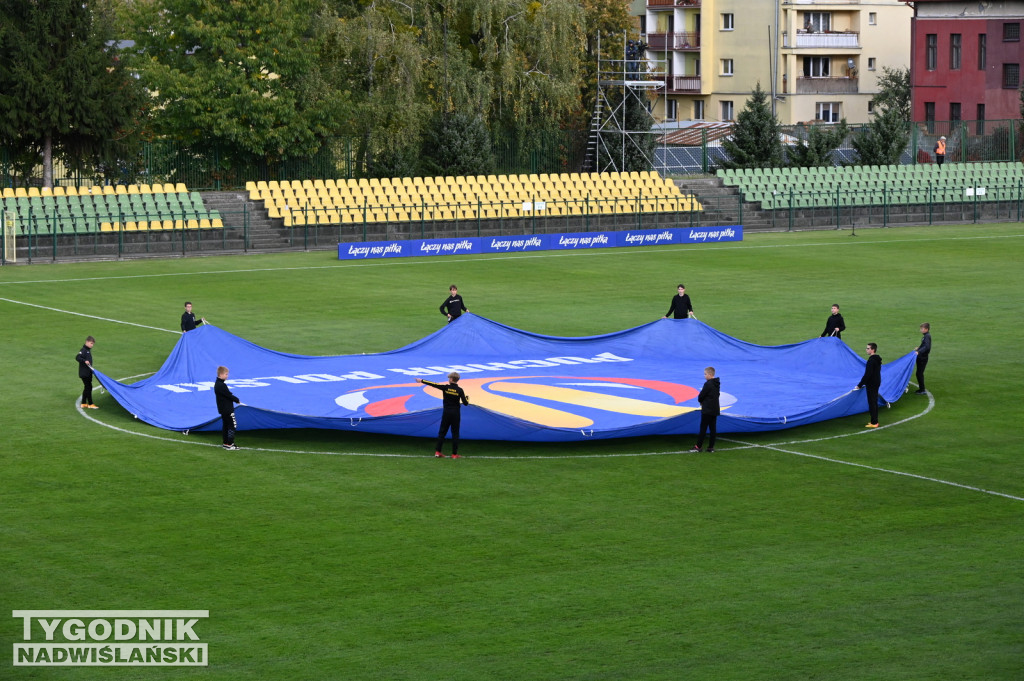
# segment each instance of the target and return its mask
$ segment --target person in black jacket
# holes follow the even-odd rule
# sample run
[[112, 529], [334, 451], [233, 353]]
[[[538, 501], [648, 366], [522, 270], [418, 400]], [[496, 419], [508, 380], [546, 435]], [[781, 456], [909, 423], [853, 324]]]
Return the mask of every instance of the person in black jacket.
[[450, 428], [452, 439], [452, 459], [461, 458], [458, 452], [460, 424], [461, 420], [461, 405], [469, 405], [469, 400], [462, 388], [457, 384], [461, 376], [456, 372], [451, 372], [448, 376], [449, 384], [439, 384], [422, 379], [418, 379], [420, 383], [440, 390], [443, 394], [443, 411], [434, 456], [438, 458], [445, 458], [442, 449], [445, 437]]
[[222, 440], [224, 449], [231, 450], [239, 449], [235, 444], [235, 436], [237, 425], [234, 409], [235, 404], [241, 404], [240, 399], [231, 392], [226, 383], [230, 370], [224, 366], [219, 366], [217, 370], [217, 377], [214, 388], [217, 409], [222, 419]]
[[825, 328], [820, 337], [834, 336], [841, 339], [841, 332], [846, 329], [844, 321], [838, 304], [833, 304], [831, 308], [831, 314], [827, 320]]
[[83, 346], [76, 357], [79, 367], [78, 373], [84, 387], [81, 402], [81, 408], [98, 409], [99, 407], [93, 403], [92, 392], [92, 382], [93, 374], [91, 349], [95, 346], [95, 341], [94, 337], [88, 335]]
[[464, 312], [468, 312], [463, 300], [462, 296], [458, 294], [457, 285], [450, 285], [450, 295], [441, 305], [439, 309], [441, 313], [446, 315], [449, 323], [455, 320]]
[[714, 452], [717, 430], [717, 419], [720, 413], [720, 379], [716, 377], [714, 367], [708, 367], [704, 370], [705, 382], [697, 398], [701, 406], [701, 417], [698, 441], [691, 451], [697, 452], [701, 451], [705, 435], [710, 430], [709, 442], [707, 452]]
[[867, 389], [867, 398], [870, 417], [870, 422], [864, 427], [873, 428], [878, 428], [878, 395], [881, 382], [881, 373], [882, 359], [877, 353], [877, 343], [867, 343], [866, 350], [868, 357], [864, 374], [857, 386], [857, 390], [863, 387]]
[[924, 377], [925, 369], [927, 365], [931, 348], [930, 323], [921, 323], [920, 328], [922, 339], [920, 345], [915, 349], [916, 359], [916, 380], [918, 384], [918, 389], [915, 394], [922, 395], [927, 394]]
[[685, 292], [686, 288], [684, 284], [679, 284], [677, 288], [678, 293], [673, 298], [671, 302], [670, 307], [664, 318], [668, 318], [670, 315], [677, 319], [682, 319], [694, 317], [694, 314], [690, 298]]
[[196, 329], [198, 325], [206, 322], [205, 318], [201, 318], [197, 321], [195, 314], [192, 311], [192, 302], [184, 302], [185, 311], [182, 315], [181, 320], [181, 329], [182, 333]]

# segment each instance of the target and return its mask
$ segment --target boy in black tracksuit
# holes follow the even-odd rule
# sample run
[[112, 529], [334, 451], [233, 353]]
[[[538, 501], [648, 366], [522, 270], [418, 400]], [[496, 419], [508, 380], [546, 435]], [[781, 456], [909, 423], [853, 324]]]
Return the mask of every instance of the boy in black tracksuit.
[[701, 406], [701, 417], [699, 437], [697, 443], [691, 451], [700, 452], [703, 444], [705, 434], [710, 430], [709, 444], [707, 452], [714, 452], [717, 430], [717, 419], [720, 413], [720, 379], [716, 377], [714, 367], [707, 367], [704, 373], [706, 381], [697, 398]]
[[664, 318], [671, 316], [676, 319], [684, 319], [694, 317], [693, 309], [690, 298], [685, 292], [685, 284], [679, 284], [677, 288], [678, 294], [672, 298], [669, 310], [666, 314]]
[[864, 387], [867, 389], [867, 398], [870, 416], [870, 420], [866, 427], [871, 428], [878, 428], [878, 396], [881, 380], [881, 373], [882, 359], [877, 353], [877, 343], [868, 343], [866, 349], [868, 356], [864, 375], [858, 384], [857, 389]]
[[458, 453], [459, 435], [462, 405], [469, 405], [469, 401], [462, 388], [457, 385], [460, 375], [456, 372], [451, 372], [448, 376], [449, 384], [440, 384], [421, 379], [419, 382], [442, 391], [443, 395], [443, 410], [435, 452], [435, 457], [444, 458], [442, 448], [445, 437], [450, 427], [452, 438], [452, 458], [461, 458]]
[[92, 380], [93, 374], [91, 348], [95, 345], [95, 340], [92, 336], [88, 336], [82, 348], [76, 356], [76, 360], [79, 365], [79, 376], [83, 383], [84, 387], [81, 402], [81, 408], [97, 409], [100, 408], [93, 403], [92, 394]]
[[183, 333], [188, 331], [195, 330], [199, 324], [207, 323], [206, 322], [205, 318], [201, 318], [197, 321], [196, 316], [192, 311], [192, 302], [185, 302], [185, 311], [182, 315], [181, 320], [181, 330]]
[[450, 285], [450, 295], [441, 305], [439, 309], [441, 313], [446, 315], [449, 323], [455, 320], [464, 312], [468, 312], [463, 300], [462, 296], [458, 294], [457, 285]]
[[831, 310], [831, 314], [827, 320], [825, 328], [820, 337], [825, 337], [834, 336], [841, 339], [841, 332], [846, 329], [844, 321], [838, 304], [833, 304]]
[[239, 449], [234, 443], [237, 423], [234, 411], [234, 404], [241, 404], [240, 399], [231, 392], [225, 381], [229, 374], [229, 369], [224, 366], [219, 366], [217, 372], [217, 377], [214, 388], [217, 409], [222, 419], [222, 440], [224, 449], [235, 450]]
[[922, 336], [921, 344], [915, 349], [916, 359], [916, 378], [918, 385], [918, 390], [914, 393], [920, 395], [927, 394], [924, 377], [925, 369], [927, 365], [931, 348], [930, 323], [924, 323], [919, 326]]

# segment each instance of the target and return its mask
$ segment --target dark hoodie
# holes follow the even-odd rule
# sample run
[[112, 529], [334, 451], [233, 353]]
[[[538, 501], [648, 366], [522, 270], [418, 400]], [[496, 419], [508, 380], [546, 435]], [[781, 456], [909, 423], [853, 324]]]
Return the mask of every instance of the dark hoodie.
[[720, 380], [717, 376], [706, 381], [698, 396], [698, 401], [701, 405], [701, 412], [707, 414], [720, 414]]

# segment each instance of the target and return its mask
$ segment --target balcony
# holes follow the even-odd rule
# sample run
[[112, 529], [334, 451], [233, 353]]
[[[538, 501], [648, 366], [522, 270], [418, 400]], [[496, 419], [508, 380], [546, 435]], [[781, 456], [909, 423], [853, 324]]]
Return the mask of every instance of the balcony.
[[819, 48], [842, 49], [859, 49], [859, 32], [813, 32], [797, 31], [794, 42], [788, 32], [783, 32], [783, 48]]
[[684, 32], [686, 33], [652, 33], [648, 34], [648, 50], [657, 51], [699, 51], [700, 47], [700, 33]]
[[839, 77], [797, 77], [795, 94], [857, 94], [859, 91], [857, 78]]
[[655, 10], [664, 9], [673, 9], [677, 7], [682, 9], [701, 8], [701, 0], [647, 0], [646, 4], [647, 8]]
[[658, 74], [652, 76], [664, 81], [667, 94], [701, 94], [701, 76], [682, 76]]

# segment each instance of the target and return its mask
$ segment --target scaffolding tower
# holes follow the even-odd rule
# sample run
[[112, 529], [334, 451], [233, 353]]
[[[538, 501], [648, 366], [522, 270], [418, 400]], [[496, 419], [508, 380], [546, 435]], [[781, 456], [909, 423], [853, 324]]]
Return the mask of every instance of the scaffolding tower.
[[653, 111], [659, 99], [664, 96], [667, 80], [664, 60], [653, 59], [647, 56], [646, 47], [641, 41], [629, 41], [623, 31], [621, 59], [602, 59], [601, 34], [597, 35], [596, 95], [583, 171], [593, 172], [621, 172], [626, 169], [627, 152], [642, 154], [648, 163], [646, 169], [655, 168], [656, 160], [643, 139], [661, 133], [648, 126], [645, 130], [633, 129], [626, 123], [630, 103], [637, 103], [654, 124]]

